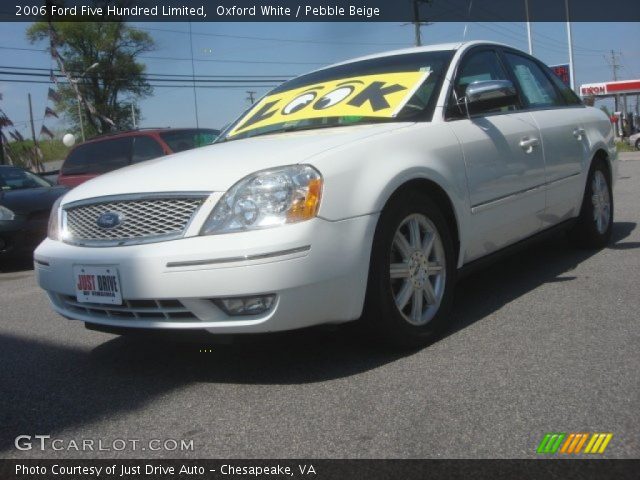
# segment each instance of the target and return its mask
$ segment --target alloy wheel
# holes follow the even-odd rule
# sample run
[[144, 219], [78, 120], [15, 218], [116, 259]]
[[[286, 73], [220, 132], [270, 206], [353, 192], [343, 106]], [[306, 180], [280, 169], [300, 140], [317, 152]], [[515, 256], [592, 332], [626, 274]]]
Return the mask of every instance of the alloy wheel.
[[422, 214], [411, 214], [405, 218], [395, 232], [391, 246], [389, 272], [391, 283], [391, 288], [396, 307], [406, 321], [415, 326], [422, 326], [431, 321], [437, 312], [445, 291], [446, 270], [445, 253], [439, 233], [432, 221]]
[[592, 192], [593, 214], [594, 220], [598, 231], [601, 235], [608, 229], [611, 216], [611, 202], [609, 189], [607, 181], [603, 172], [599, 170], [595, 170], [594, 176], [592, 182]]

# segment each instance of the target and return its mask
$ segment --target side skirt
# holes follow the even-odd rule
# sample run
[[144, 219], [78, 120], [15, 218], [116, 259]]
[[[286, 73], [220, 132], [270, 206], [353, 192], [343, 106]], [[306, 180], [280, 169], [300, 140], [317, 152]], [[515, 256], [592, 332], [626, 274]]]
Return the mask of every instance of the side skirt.
[[532, 236], [505, 247], [497, 251], [475, 260], [462, 266], [458, 271], [458, 279], [463, 278], [496, 262], [502, 259], [510, 256], [536, 243], [554, 236], [572, 227], [576, 222], [578, 218], [576, 217], [564, 221], [535, 234]]

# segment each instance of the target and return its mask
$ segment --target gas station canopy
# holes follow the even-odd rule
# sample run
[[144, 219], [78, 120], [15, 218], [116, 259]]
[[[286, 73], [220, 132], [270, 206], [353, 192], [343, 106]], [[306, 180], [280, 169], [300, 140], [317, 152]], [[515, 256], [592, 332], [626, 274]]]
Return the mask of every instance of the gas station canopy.
[[583, 97], [588, 97], [592, 96], [599, 97], [610, 97], [618, 95], [635, 95], [640, 94], [640, 79], [635, 80], [629, 80], [594, 83], [581, 85], [580, 90], [580, 95]]

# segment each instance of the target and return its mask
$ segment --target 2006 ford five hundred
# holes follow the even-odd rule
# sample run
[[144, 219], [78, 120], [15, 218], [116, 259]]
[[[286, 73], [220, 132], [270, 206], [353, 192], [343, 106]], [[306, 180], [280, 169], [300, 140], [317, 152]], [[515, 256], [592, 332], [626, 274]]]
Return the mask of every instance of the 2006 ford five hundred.
[[52, 210], [48, 237], [34, 253], [38, 284], [48, 292], [55, 311], [101, 330], [122, 331], [129, 329], [201, 329], [216, 333], [267, 332], [361, 319], [364, 327], [397, 344], [421, 344], [446, 324], [458, 272], [462, 267], [539, 233], [566, 226], [574, 242], [592, 248], [604, 247], [611, 235], [613, 216], [612, 188], [617, 166], [611, 124], [603, 112], [587, 106], [540, 61], [507, 46], [482, 41], [410, 49], [355, 59], [297, 77], [272, 90], [228, 128], [214, 145], [127, 167], [85, 183], [66, 194]]

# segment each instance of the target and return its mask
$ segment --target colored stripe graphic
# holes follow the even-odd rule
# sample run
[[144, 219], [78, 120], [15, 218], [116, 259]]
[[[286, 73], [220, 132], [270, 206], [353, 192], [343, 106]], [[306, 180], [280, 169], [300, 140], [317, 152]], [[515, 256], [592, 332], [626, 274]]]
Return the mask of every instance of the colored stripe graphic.
[[588, 437], [588, 435], [589, 434], [585, 433], [580, 436], [582, 437], [581, 439], [577, 445], [574, 452], [576, 454], [580, 453], [580, 452], [584, 445]]
[[588, 443], [584, 453], [593, 454], [602, 454], [605, 450], [613, 436], [611, 433], [594, 433]]
[[562, 441], [566, 435], [565, 433], [547, 433], [543, 438], [537, 449], [537, 453], [548, 454], [552, 454], [556, 452], [560, 446]]
[[537, 449], [537, 454], [553, 454], [557, 453], [564, 454], [578, 454], [582, 453], [591, 454], [602, 454], [606, 449], [613, 436], [612, 433], [558, 433], [552, 432], [544, 435]]
[[577, 454], [581, 452], [582, 447], [590, 434], [584, 433], [571, 433], [567, 438], [561, 449], [559, 453], [566, 454]]

